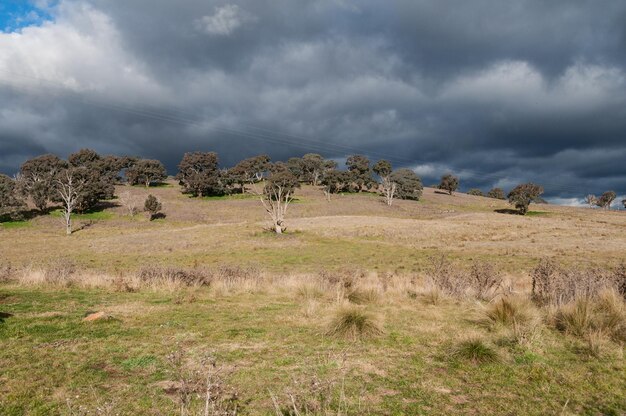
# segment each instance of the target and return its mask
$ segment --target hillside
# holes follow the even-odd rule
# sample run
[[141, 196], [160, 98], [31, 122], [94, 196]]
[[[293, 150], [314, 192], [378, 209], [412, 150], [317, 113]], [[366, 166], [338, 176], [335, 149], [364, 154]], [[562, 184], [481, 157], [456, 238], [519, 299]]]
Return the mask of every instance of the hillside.
[[[288, 233], [279, 236], [262, 230], [267, 224], [260, 202], [251, 196], [190, 199], [173, 183], [154, 188], [118, 187], [118, 196], [128, 191], [140, 202], [151, 192], [161, 200], [166, 218], [150, 221], [141, 213], [131, 218], [117, 200], [108, 201], [103, 210], [76, 217], [78, 231], [67, 237], [60, 216], [54, 213], [21, 223], [4, 223], [0, 232], [0, 415], [255, 415], [624, 414], [626, 410], [626, 307], [618, 291], [626, 250], [625, 213], [533, 204], [528, 216], [511, 215], [507, 202], [462, 194], [446, 195], [427, 187], [420, 201], [398, 201], [388, 208], [376, 194], [335, 195], [329, 204], [319, 190], [306, 186], [299, 190], [287, 216]], [[543, 257], [551, 257], [556, 263], [540, 263], [537, 274], [565, 284], [545, 293], [559, 298], [530, 301], [530, 275]]]
[[44, 263], [59, 257], [70, 257], [81, 266], [104, 271], [135, 269], [143, 265], [158, 263], [188, 266], [199, 264], [250, 263], [267, 270], [284, 271], [311, 271], [316, 269], [358, 266], [368, 269], [420, 271], [426, 257], [441, 252], [463, 259], [491, 257], [512, 273], [525, 268], [545, 256], [557, 256], [566, 263], [613, 263], [621, 259], [626, 251], [626, 218], [625, 213], [547, 205], [532, 205], [530, 214], [525, 217], [507, 214], [511, 207], [508, 202], [458, 193], [451, 196], [427, 187], [420, 202], [395, 200], [393, 207], [386, 206], [378, 196], [369, 193], [336, 195], [329, 204], [320, 190], [305, 185], [297, 193], [297, 199], [290, 207], [287, 218], [288, 234], [282, 237], [262, 232], [268, 226], [261, 203], [251, 195], [214, 198], [194, 199], [180, 193], [178, 185], [169, 182], [168, 186], [146, 189], [142, 187], [118, 187], [117, 194], [130, 190], [140, 206], [150, 192], [162, 201], [166, 219], [149, 222], [142, 213], [131, 218], [117, 200], [110, 201], [103, 211], [77, 217], [77, 223], [85, 227], [69, 238], [64, 235], [60, 218], [53, 216], [37, 217], [29, 222], [0, 227], [0, 251], [16, 264]]

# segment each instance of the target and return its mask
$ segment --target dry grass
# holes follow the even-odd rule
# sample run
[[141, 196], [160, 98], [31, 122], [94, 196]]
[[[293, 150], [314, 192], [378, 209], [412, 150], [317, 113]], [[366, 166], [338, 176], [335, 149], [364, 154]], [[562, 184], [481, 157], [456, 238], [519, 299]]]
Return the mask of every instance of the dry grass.
[[[193, 199], [181, 194], [178, 186], [172, 182], [171, 186], [149, 189], [166, 207], [167, 219], [150, 222], [141, 216], [130, 217], [123, 206], [108, 208], [102, 218], [90, 219], [75, 218], [77, 225], [90, 224], [69, 238], [65, 237], [58, 217], [44, 216], [30, 221], [31, 227], [15, 228], [0, 227], [0, 251], [15, 267], [52, 262], [58, 256], [60, 248], [79, 265], [110, 273], [126, 272], [148, 265], [174, 265], [183, 267], [212, 266], [228, 261], [234, 264], [253, 263], [265, 270], [302, 273], [327, 268], [359, 267], [368, 270], [421, 272], [426, 267], [428, 256], [438, 252], [447, 252], [451, 258], [463, 260], [496, 257], [504, 270], [519, 275], [518, 270], [528, 270], [542, 256], [556, 256], [564, 263], [592, 262], [596, 264], [618, 263], [626, 249], [623, 213], [542, 205], [531, 209], [544, 211], [548, 214], [531, 218], [494, 212], [509, 206], [503, 201], [457, 194], [453, 196], [438, 194], [427, 188], [421, 201], [398, 201], [398, 206], [386, 207], [377, 197], [365, 194], [338, 196], [329, 204], [320, 190], [307, 186], [300, 190], [287, 218], [290, 234], [280, 238], [261, 232], [265, 225], [265, 213], [257, 200], [236, 198], [208, 199]], [[120, 187], [117, 194], [128, 192], [142, 201], [146, 195], [146, 188]]]

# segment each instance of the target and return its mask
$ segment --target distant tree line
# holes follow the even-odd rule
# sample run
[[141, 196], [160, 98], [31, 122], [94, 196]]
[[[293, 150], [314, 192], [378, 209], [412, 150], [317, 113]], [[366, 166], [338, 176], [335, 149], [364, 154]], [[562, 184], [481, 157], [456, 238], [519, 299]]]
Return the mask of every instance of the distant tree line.
[[[344, 169], [340, 169], [337, 162], [313, 153], [291, 158], [285, 162], [272, 162], [269, 156], [264, 154], [244, 159], [229, 169], [220, 167], [217, 152], [192, 152], [184, 154], [175, 177], [184, 193], [194, 197], [207, 197], [241, 193], [251, 193], [257, 195], [272, 221], [272, 229], [279, 234], [285, 230], [285, 215], [297, 189], [303, 184], [319, 187], [329, 202], [334, 194], [346, 193], [378, 192], [388, 206], [392, 206], [395, 199], [419, 200], [423, 190], [421, 179], [409, 168], [394, 169], [389, 160], [380, 160], [372, 164], [366, 156], [357, 154], [347, 157]], [[0, 220], [23, 218], [28, 211], [26, 200], [40, 213], [46, 213], [50, 206], [61, 207], [68, 235], [72, 232], [72, 213], [83, 213], [93, 209], [102, 201], [114, 198], [116, 183], [149, 187], [168, 179], [166, 168], [160, 161], [126, 156], [102, 156], [90, 149], [81, 149], [64, 160], [50, 153], [25, 161], [14, 178], [0, 174]], [[520, 214], [526, 214], [530, 202], [541, 202], [542, 186], [530, 183], [517, 186], [507, 194], [500, 188], [493, 188], [485, 194], [477, 188], [468, 190], [470, 195], [483, 196], [502, 200], [507, 199], [515, 206]], [[459, 189], [459, 177], [445, 173], [437, 187], [451, 195]], [[587, 203], [609, 209], [616, 196], [615, 192], [608, 191], [598, 198], [592, 195], [586, 196]], [[162, 207], [156, 196], [151, 195], [144, 203], [144, 210], [150, 213], [150, 219], [158, 217]], [[133, 216], [138, 203], [130, 200], [130, 193], [124, 192], [118, 196]]]

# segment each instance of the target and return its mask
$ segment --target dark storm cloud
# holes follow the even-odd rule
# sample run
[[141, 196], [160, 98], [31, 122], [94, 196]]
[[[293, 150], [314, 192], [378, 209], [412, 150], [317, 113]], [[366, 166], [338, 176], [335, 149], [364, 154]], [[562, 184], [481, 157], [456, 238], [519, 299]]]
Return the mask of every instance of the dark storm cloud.
[[418, 1], [414, 0], [374, 1], [326, 0], [295, 2], [290, 0], [184, 1], [65, 0], [43, 11], [54, 16], [54, 21], [0, 36], [0, 171], [12, 173], [26, 157], [50, 151], [64, 156], [84, 146], [103, 152], [161, 158], [173, 174], [183, 151], [217, 150], [224, 165], [263, 151], [278, 160], [313, 151], [338, 160], [355, 151], [415, 169], [428, 185], [448, 170], [460, 174], [463, 187], [510, 186], [529, 179], [545, 185], [548, 196], [570, 203], [587, 193], [613, 189], [626, 194], [626, 4], [621, 1], [574, 2], [568, 1]]

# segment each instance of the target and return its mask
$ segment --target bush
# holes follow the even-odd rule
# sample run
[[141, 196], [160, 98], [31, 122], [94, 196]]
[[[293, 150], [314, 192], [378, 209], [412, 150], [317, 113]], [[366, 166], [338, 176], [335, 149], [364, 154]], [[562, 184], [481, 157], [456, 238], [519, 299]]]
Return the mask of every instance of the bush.
[[144, 206], [144, 210], [149, 213], [150, 216], [150, 220], [154, 219], [159, 213], [162, 209], [162, 205], [159, 201], [154, 195], [150, 194], [145, 201]]
[[327, 328], [326, 335], [334, 336], [352, 340], [356, 340], [378, 336], [384, 333], [379, 317], [363, 308], [365, 307], [349, 304], [338, 306]]
[[468, 195], [479, 196], [484, 196], [483, 192], [479, 189], [475, 188], [473, 188], [468, 191]]

